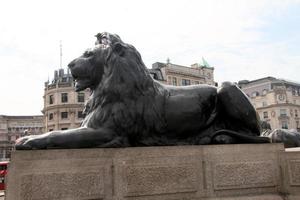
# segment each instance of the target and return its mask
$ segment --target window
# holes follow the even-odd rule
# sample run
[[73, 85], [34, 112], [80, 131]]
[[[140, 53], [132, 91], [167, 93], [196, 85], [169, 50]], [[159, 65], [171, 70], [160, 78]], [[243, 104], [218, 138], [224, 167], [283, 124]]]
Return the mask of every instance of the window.
[[68, 93], [61, 93], [61, 102], [64, 103], [68, 102]]
[[78, 111], [77, 116], [77, 118], [84, 118], [83, 112], [82, 111]]
[[191, 84], [190, 80], [184, 79], [182, 79], [182, 84], [183, 86], [190, 85], [191, 85]]
[[267, 102], [262, 102], [262, 106], [264, 107], [267, 106]]
[[201, 83], [199, 81], [195, 81], [194, 84], [197, 85]]
[[177, 78], [176, 77], [172, 77], [172, 85], [177, 86]]
[[49, 104], [53, 104], [54, 103], [54, 99], [53, 95], [50, 95], [49, 98]]
[[0, 165], [0, 170], [2, 171], [3, 170], [7, 170], [7, 165]]
[[68, 130], [68, 128], [61, 128], [61, 130]]
[[296, 127], [298, 130], [299, 126], [299, 121], [296, 121]]
[[53, 113], [50, 113], [49, 116], [49, 120], [52, 120], [53, 118]]
[[85, 94], [83, 93], [78, 93], [77, 100], [79, 102], [84, 102], [85, 100]]
[[61, 112], [61, 118], [64, 119], [68, 118], [68, 112]]
[[288, 129], [288, 125], [287, 121], [282, 121], [282, 129]]
[[263, 117], [264, 119], [268, 118], [268, 112], [266, 111], [264, 112], [263, 113]]
[[298, 117], [298, 110], [295, 110], [295, 117]]
[[169, 83], [171, 86], [172, 82], [172, 79], [169, 75], [167, 78], [168, 85]]
[[252, 93], [252, 97], [254, 97], [259, 96], [259, 92], [256, 91]]
[[209, 73], [207, 73], [207, 78], [210, 79], [211, 78], [211, 74]]
[[286, 109], [280, 109], [280, 116], [282, 117], [286, 117], [287, 116]]
[[62, 82], [67, 82], [67, 77], [63, 77], [62, 80]]
[[53, 131], [53, 129], [49, 129], [49, 132]]

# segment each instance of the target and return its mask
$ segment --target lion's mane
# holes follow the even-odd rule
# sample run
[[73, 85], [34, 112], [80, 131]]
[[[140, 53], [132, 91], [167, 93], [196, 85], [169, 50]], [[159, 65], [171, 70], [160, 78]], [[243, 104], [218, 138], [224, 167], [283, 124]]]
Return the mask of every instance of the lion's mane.
[[[157, 82], [153, 80], [150, 74], [145, 66], [139, 53], [133, 46], [122, 42], [118, 42], [107, 48], [103, 48], [103, 51], [109, 51], [105, 61], [104, 72], [101, 81], [95, 89], [89, 103], [89, 113], [91, 117], [87, 116], [85, 124], [89, 127], [96, 128], [95, 125], [103, 126], [113, 130], [121, 136], [125, 134], [128, 139], [131, 146], [139, 145], [143, 145], [143, 142], [153, 142], [151, 138], [158, 142], [156, 135], [165, 130], [164, 112], [162, 107], [164, 99], [163, 97], [165, 92]], [[159, 104], [155, 103], [159, 100]], [[147, 138], [147, 140], [142, 140]]]

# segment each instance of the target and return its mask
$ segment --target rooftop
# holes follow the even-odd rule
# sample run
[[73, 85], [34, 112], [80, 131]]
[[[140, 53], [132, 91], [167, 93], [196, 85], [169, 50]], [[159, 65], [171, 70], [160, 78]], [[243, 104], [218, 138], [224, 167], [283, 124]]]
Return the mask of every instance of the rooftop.
[[237, 83], [240, 85], [245, 85], [252, 84], [250, 85], [260, 82], [268, 82], [276, 84], [286, 84], [290, 85], [299, 86], [300, 88], [300, 83], [299, 83], [295, 81], [285, 79], [277, 78], [270, 76], [266, 77], [265, 77], [249, 81], [250, 80], [242, 80]]
[[4, 115], [0, 115], [0, 118], [13, 119], [32, 119], [41, 118], [44, 116], [42, 115], [35, 115], [21, 116], [12, 116]]
[[62, 67], [61, 69], [57, 70], [54, 71], [54, 77], [50, 83], [49, 79], [46, 83], [45, 81], [45, 87], [51, 88], [58, 84], [60, 85], [64, 85], [68, 87], [73, 83], [73, 78], [68, 68], [66, 72], [65, 71]]

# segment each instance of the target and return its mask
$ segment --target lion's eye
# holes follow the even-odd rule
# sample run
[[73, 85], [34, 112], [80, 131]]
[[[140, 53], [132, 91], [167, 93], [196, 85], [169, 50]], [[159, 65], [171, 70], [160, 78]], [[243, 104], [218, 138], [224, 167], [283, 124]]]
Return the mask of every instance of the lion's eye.
[[85, 51], [83, 55], [85, 57], [89, 57], [93, 55], [94, 55], [93, 51]]

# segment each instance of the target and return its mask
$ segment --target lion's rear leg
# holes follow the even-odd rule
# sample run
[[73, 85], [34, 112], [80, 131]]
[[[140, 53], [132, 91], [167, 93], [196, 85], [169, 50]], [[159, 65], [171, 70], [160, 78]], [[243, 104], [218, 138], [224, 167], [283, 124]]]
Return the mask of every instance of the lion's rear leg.
[[218, 92], [218, 109], [221, 117], [221, 121], [225, 122], [225, 126], [224, 128], [239, 132], [246, 133], [247, 135], [258, 136], [260, 135], [260, 130], [259, 119], [255, 110], [248, 98], [237, 86], [228, 82], [224, 82]]

